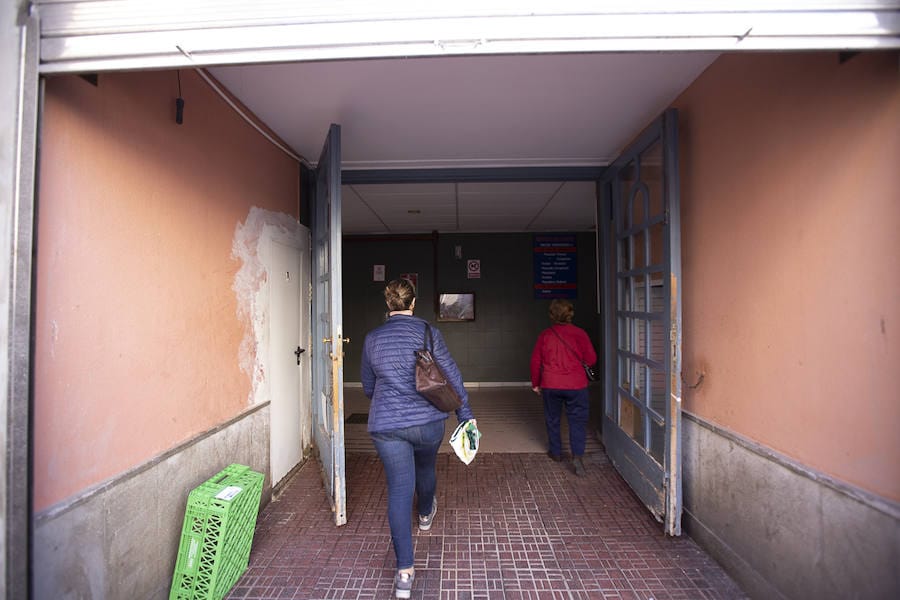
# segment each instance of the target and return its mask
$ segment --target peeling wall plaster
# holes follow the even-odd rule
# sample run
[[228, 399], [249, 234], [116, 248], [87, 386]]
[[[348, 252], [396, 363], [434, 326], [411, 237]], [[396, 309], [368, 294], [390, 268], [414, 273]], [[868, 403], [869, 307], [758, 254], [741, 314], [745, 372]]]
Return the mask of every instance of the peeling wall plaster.
[[[41, 511], [112, 479], [243, 413], [249, 405], [253, 359], [243, 372], [237, 356], [246, 331], [251, 330], [249, 302], [244, 322], [237, 317], [238, 297], [232, 289], [240, 263], [231, 257], [237, 224], [247, 221], [252, 205], [296, 218], [300, 200], [298, 165], [245, 123], [195, 72], [181, 72], [184, 91], [203, 118], [175, 125], [168, 110], [175, 71], [105, 73], [100, 89], [74, 75], [47, 79], [42, 116], [40, 187], [41, 191], [34, 279], [34, 510]], [[256, 253], [252, 245], [238, 249], [237, 256]], [[259, 216], [262, 220], [283, 223], [287, 217]], [[244, 236], [248, 242], [254, 228], [251, 222]]]
[[266, 241], [268, 234], [263, 233], [271, 229], [282, 235], [299, 238], [301, 231], [298, 221], [289, 215], [254, 207], [250, 211], [244, 223], [238, 223], [235, 229], [232, 247], [232, 258], [241, 261], [242, 265], [236, 274], [232, 288], [236, 295], [238, 320], [244, 325], [244, 336], [240, 344], [238, 359], [241, 370], [249, 375], [251, 382], [251, 389], [248, 400], [249, 404], [257, 404], [269, 400], [266, 377], [268, 362], [268, 333], [269, 305], [266, 264]]

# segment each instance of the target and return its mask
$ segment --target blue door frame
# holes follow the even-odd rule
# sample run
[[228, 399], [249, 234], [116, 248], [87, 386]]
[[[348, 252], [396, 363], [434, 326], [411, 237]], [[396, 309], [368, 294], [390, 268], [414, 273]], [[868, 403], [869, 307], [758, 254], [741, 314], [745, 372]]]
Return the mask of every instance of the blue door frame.
[[603, 281], [604, 373], [603, 439], [611, 461], [655, 517], [663, 523], [667, 535], [681, 534], [682, 487], [681, 480], [681, 289], [680, 220], [677, 145], [677, 112], [670, 108], [609, 166], [599, 183], [598, 228]]
[[323, 469], [323, 481], [332, 506], [336, 526], [346, 524], [346, 498], [343, 391], [343, 345], [350, 341], [343, 337], [342, 323], [341, 242], [341, 133], [339, 125], [332, 123], [315, 171], [315, 196], [311, 214], [313, 292], [312, 297], [313, 319], [313, 366], [312, 384], [313, 438]]

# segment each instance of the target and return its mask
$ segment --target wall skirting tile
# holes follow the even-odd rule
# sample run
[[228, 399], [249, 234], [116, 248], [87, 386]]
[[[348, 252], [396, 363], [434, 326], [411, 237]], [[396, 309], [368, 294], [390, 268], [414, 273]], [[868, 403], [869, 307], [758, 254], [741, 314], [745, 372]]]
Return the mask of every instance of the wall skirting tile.
[[683, 413], [683, 495], [685, 531], [719, 561], [753, 598], [827, 599], [900, 597], [900, 508], [897, 504], [812, 470], [773, 451], [689, 413]]
[[144, 600], [162, 600], [167, 598], [176, 559], [188, 493], [231, 463], [244, 464], [266, 475], [262, 504], [266, 503], [271, 493], [269, 470], [269, 407], [267, 403], [252, 408], [226, 423], [210, 430], [124, 473], [34, 516], [33, 590], [35, 598], [80, 599], [129, 598]]

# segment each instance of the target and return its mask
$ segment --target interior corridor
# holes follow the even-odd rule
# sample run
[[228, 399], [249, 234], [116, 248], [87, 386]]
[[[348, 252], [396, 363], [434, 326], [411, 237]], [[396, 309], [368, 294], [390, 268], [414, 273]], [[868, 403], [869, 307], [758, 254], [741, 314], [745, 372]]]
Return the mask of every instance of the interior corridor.
[[[521, 385], [506, 387], [490, 387], [467, 389], [470, 404], [483, 436], [479, 446], [479, 453], [541, 453], [547, 450], [542, 401], [528, 386]], [[347, 386], [344, 393], [345, 417], [345, 447], [348, 453], [375, 453], [374, 447], [367, 432], [368, 399], [364, 395], [361, 388]], [[592, 397], [591, 429], [595, 431], [598, 427], [600, 386], [591, 387]], [[452, 449], [447, 442], [457, 424], [455, 416], [446, 420], [445, 441], [440, 452], [452, 453]], [[585, 452], [590, 453], [603, 450], [596, 435], [589, 435]], [[569, 453], [568, 430], [565, 416], [562, 420], [562, 443], [564, 452]]]
[[[545, 457], [541, 403], [528, 387], [470, 391], [470, 401], [485, 437], [475, 461], [466, 467], [446, 446], [437, 463], [439, 510], [429, 533], [414, 531], [416, 578], [412, 597], [418, 599], [643, 599], [736, 599], [747, 598], [725, 572], [688, 537], [668, 538], [612, 467], [597, 440], [591, 440], [586, 456], [587, 476], [579, 479], [565, 466]], [[248, 569], [226, 597], [230, 599], [391, 599], [394, 559], [387, 520], [385, 484], [382, 466], [366, 439], [364, 422], [347, 425], [347, 524], [336, 529], [321, 480], [321, 466], [310, 459], [259, 516]], [[360, 421], [368, 406], [360, 389], [347, 388], [346, 419]]]

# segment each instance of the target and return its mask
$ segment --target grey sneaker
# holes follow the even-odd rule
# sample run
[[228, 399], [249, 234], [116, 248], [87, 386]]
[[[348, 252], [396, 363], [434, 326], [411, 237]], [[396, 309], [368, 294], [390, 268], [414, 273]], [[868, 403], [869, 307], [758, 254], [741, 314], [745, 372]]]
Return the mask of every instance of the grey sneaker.
[[573, 460], [574, 471], [577, 476], [582, 477], [586, 476], [586, 470], [581, 456], [575, 456]]
[[395, 576], [394, 581], [396, 598], [401, 599], [409, 599], [411, 596], [411, 590], [415, 576], [414, 574], [398, 572]]
[[422, 531], [427, 531], [431, 528], [437, 509], [437, 502], [436, 497], [433, 500], [433, 506], [430, 514], [426, 516], [421, 515], [420, 514], [418, 518], [419, 522], [419, 529]]

